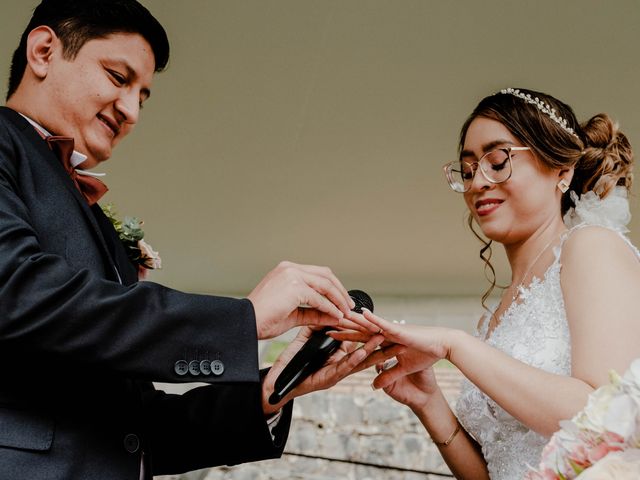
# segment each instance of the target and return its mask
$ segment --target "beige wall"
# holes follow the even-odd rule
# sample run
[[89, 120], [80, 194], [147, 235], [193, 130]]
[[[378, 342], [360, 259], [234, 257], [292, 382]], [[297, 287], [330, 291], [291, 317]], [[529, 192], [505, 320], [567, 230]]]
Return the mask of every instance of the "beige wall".
[[[168, 71], [158, 76], [138, 130], [121, 146], [105, 168], [111, 190], [107, 197], [123, 213], [144, 218], [148, 241], [161, 252], [166, 267], [152, 278], [187, 291], [246, 294], [265, 272], [282, 259], [331, 265], [349, 288], [362, 288], [376, 295], [478, 295], [485, 289], [477, 243], [464, 226], [463, 201], [447, 189], [439, 166], [455, 157], [456, 139], [462, 121], [481, 97], [509, 84], [547, 91], [572, 104], [581, 119], [604, 110], [618, 119], [634, 145], [640, 145], [639, 79], [640, 7], [637, 1], [543, 1], [275, 0], [147, 0], [143, 2], [165, 24], [172, 41], [173, 56]], [[32, 0], [3, 0], [0, 18], [0, 68], [7, 72], [10, 55], [29, 17]], [[640, 244], [640, 233], [635, 221], [631, 238]], [[633, 212], [638, 213], [638, 200], [632, 198]]]

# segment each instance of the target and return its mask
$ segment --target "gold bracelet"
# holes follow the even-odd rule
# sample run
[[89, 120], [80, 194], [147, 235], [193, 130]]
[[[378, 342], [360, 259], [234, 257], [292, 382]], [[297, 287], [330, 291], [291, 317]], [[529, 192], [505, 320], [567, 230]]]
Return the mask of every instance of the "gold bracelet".
[[461, 429], [461, 425], [457, 420], [456, 423], [456, 427], [452, 434], [450, 435], [446, 441], [442, 442], [435, 441], [433, 442], [437, 445], [446, 447], [447, 446], [452, 442]]

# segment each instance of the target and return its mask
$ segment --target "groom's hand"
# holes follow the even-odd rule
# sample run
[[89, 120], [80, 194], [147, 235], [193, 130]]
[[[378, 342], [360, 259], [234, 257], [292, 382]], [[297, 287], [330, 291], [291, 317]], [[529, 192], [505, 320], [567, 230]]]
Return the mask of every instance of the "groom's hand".
[[380, 335], [373, 336], [363, 345], [353, 342], [343, 342], [337, 351], [333, 354], [322, 368], [308, 377], [288, 394], [276, 405], [269, 404], [268, 400], [274, 389], [275, 380], [289, 362], [309, 338], [314, 331], [308, 327], [303, 327], [295, 338], [276, 360], [264, 379], [262, 387], [262, 402], [265, 415], [275, 413], [289, 401], [294, 398], [315, 391], [328, 389], [350, 374], [360, 370], [358, 367], [378, 348], [385, 338]]
[[[354, 305], [345, 288], [329, 268], [310, 265], [302, 265], [284, 261], [280, 263], [277, 267], [267, 274], [248, 296], [254, 308], [259, 339], [273, 338], [297, 326], [307, 325], [336, 327], [341, 325], [341, 321]], [[311, 308], [299, 308], [305, 306]]]

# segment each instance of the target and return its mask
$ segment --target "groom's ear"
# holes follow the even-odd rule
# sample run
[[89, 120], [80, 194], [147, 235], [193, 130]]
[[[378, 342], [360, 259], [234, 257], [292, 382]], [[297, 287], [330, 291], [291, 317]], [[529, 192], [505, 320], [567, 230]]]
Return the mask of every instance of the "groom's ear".
[[28, 36], [26, 50], [27, 64], [34, 76], [41, 80], [45, 79], [47, 75], [56, 50], [63, 47], [61, 42], [53, 30], [47, 26], [39, 26], [31, 31]]

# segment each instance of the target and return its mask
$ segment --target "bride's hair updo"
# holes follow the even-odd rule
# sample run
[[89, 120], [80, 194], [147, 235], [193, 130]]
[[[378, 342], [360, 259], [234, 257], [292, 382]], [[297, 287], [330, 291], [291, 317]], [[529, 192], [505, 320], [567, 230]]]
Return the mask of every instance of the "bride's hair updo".
[[[618, 129], [618, 125], [606, 114], [601, 113], [580, 124], [570, 106], [549, 95], [531, 90], [509, 88], [481, 100], [462, 126], [459, 143], [459, 153], [463, 149], [468, 129], [473, 120], [480, 117], [495, 120], [504, 125], [522, 144], [531, 148], [543, 164], [552, 169], [574, 168], [574, 174], [568, 191], [563, 194], [561, 205], [562, 216], [574, 205], [569, 192], [574, 191], [579, 195], [592, 190], [601, 198], [605, 198], [615, 186], [620, 185], [629, 190], [632, 183], [633, 152], [627, 137]], [[469, 224], [473, 232], [484, 244], [480, 254], [485, 263], [485, 272], [492, 285], [483, 297], [483, 304], [495, 286], [495, 272], [490, 262], [491, 254], [491, 241], [484, 240], [473, 228], [472, 218], [469, 214]]]

